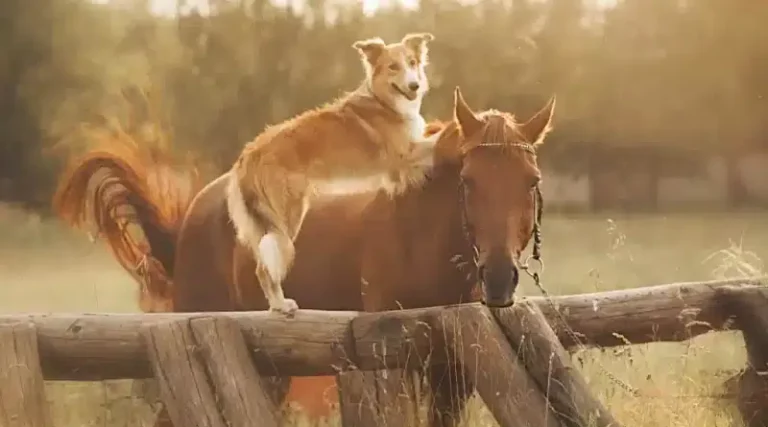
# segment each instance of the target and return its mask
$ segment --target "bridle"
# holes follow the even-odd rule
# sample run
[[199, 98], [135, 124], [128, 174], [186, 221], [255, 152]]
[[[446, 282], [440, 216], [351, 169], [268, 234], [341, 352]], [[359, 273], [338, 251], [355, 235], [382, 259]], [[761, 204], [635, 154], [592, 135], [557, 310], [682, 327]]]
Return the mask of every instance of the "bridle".
[[[539, 184], [534, 187], [534, 204], [535, 214], [531, 237], [533, 241], [532, 252], [519, 267], [519, 268], [527, 273], [535, 282], [537, 286], [540, 286], [540, 274], [543, 270], [544, 266], [541, 256], [541, 226], [543, 210], [543, 199]], [[479, 251], [475, 242], [475, 237], [474, 228], [469, 222], [467, 216], [467, 210], [465, 196], [465, 181], [460, 176], [458, 187], [458, 193], [462, 226], [463, 232], [466, 239], [472, 250], [473, 263], [475, 267], [475, 271], [479, 273]], [[518, 148], [531, 154], [536, 155], [535, 147], [531, 144], [525, 143], [515, 143], [511, 144], [503, 143], [491, 143], [485, 142], [472, 147], [472, 149], [480, 147], [493, 147]], [[483, 279], [481, 274], [477, 274], [477, 280], [483, 285]], [[530, 261], [535, 261], [539, 268], [533, 268]]]

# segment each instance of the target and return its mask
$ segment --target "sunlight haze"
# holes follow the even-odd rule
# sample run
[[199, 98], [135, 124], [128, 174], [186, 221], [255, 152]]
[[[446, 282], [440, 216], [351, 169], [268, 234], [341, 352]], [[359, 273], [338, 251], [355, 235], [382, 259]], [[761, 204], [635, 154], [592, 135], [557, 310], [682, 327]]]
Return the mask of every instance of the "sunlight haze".
[[[381, 7], [390, 5], [394, 3], [398, 3], [404, 7], [410, 9], [418, 8], [419, 0], [362, 0], [364, 12], [369, 15], [373, 13]], [[159, 15], [172, 16], [176, 15], [178, 0], [152, 0], [152, 12]], [[203, 14], [208, 14], [208, 4], [207, 0], [194, 0], [188, 9], [196, 9]], [[618, 0], [591, 0], [594, 5], [601, 9], [614, 6]], [[300, 7], [304, 0], [274, 0], [274, 3], [281, 5], [294, 4]], [[110, 2], [110, 0], [91, 0], [95, 3], [105, 4]], [[465, 3], [471, 3], [479, 0], [464, 0]]]

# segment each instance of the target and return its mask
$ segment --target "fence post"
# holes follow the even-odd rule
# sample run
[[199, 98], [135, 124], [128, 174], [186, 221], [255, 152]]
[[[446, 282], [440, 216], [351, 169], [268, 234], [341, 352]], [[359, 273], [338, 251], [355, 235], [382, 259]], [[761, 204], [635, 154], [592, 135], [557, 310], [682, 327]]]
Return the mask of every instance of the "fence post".
[[371, 371], [349, 371], [340, 373], [337, 377], [339, 385], [339, 398], [342, 423], [343, 427], [393, 426], [414, 427], [418, 425], [418, 409], [416, 405], [419, 393], [413, 379], [413, 372], [402, 369], [390, 369]]
[[561, 427], [560, 421], [550, 407], [536, 383], [519, 361], [515, 352], [487, 308], [480, 306], [467, 306], [444, 311], [442, 321], [437, 323], [438, 327], [444, 324], [445, 331], [437, 331], [445, 337], [446, 343], [455, 354], [458, 362], [474, 382], [477, 391], [501, 427]]
[[717, 295], [721, 299], [723, 307], [727, 314], [735, 317], [735, 325], [742, 333], [747, 353], [747, 367], [739, 374], [728, 382], [737, 381], [737, 406], [744, 424], [749, 427], [763, 427], [768, 426], [768, 380], [763, 373], [768, 367], [768, 299], [762, 287], [745, 288], [741, 287], [724, 287], [717, 290]]
[[504, 308], [492, 308], [491, 311], [525, 366], [528, 372], [536, 382], [564, 424], [568, 425], [572, 423], [578, 426], [617, 427], [621, 426], [599, 400], [593, 396], [584, 379], [573, 365], [569, 356], [545, 318], [538, 306], [528, 301], [521, 301], [512, 307]]
[[217, 409], [213, 392], [208, 382], [204, 367], [196, 355], [196, 345], [190, 329], [188, 320], [171, 320], [149, 325], [142, 328], [142, 332], [153, 371], [157, 379], [163, 404], [173, 424], [178, 427], [186, 426], [205, 427], [226, 427]]
[[20, 323], [0, 326], [0, 424], [4, 427], [49, 427], [53, 425], [45, 395], [44, 382], [39, 356], [36, 329], [32, 324]]
[[339, 407], [341, 419], [341, 423], [343, 427], [373, 427], [377, 426], [375, 404], [375, 389], [369, 385], [374, 381], [373, 372], [369, 371], [363, 371], [353, 370], [339, 373], [336, 377], [338, 385], [339, 401]]
[[267, 383], [257, 373], [238, 324], [234, 320], [224, 317], [193, 318], [190, 323], [195, 339], [198, 344], [212, 381], [223, 408], [224, 416], [231, 427], [247, 427], [251, 426], [278, 427], [279, 415], [278, 410], [267, 390]]

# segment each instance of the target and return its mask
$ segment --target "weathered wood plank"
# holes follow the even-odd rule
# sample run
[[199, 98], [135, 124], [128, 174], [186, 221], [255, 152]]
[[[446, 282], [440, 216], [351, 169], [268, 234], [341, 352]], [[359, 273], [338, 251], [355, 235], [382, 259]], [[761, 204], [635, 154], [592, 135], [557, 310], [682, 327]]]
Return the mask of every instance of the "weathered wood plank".
[[443, 312], [441, 325], [445, 325], [445, 337], [447, 345], [455, 351], [457, 360], [473, 381], [477, 391], [501, 427], [557, 427], [561, 425], [557, 417], [547, 403], [541, 390], [518, 360], [517, 356], [489, 311], [485, 307], [475, 306]]
[[[679, 283], [620, 290], [553, 297], [551, 302], [557, 306], [571, 328], [583, 335], [582, 339], [587, 346], [611, 347], [625, 345], [625, 341], [613, 334], [618, 334], [633, 343], [639, 344], [657, 341], [678, 342], [715, 330], [720, 330], [728, 324], [729, 314], [723, 310], [716, 290], [727, 285], [746, 289], [755, 287], [768, 297], [767, 278]], [[564, 331], [550, 302], [543, 298], [529, 298], [539, 306], [565, 347], [570, 348], [576, 345], [571, 337]]]
[[0, 325], [0, 425], [4, 427], [49, 427], [53, 426], [46, 399], [42, 371], [39, 360], [39, 356], [36, 331], [34, 325], [28, 323], [18, 324]]
[[374, 380], [375, 371], [364, 371], [350, 370], [352, 371], [340, 372], [337, 376], [341, 421], [342, 427], [377, 427], [375, 404], [375, 388], [370, 387]]
[[520, 359], [533, 379], [544, 392], [558, 417], [564, 425], [603, 427], [620, 427], [619, 423], [597, 398], [593, 396], [586, 382], [572, 363], [571, 359], [537, 306], [528, 301], [524, 301], [514, 306], [501, 309], [490, 309], [510, 343], [515, 348]]
[[253, 356], [261, 375], [299, 376], [306, 375], [334, 375], [349, 362], [347, 354], [355, 354], [350, 344], [349, 321], [356, 316], [357, 312], [333, 312], [301, 310], [293, 319], [265, 312], [175, 313], [132, 314], [88, 314], [80, 315], [58, 314], [0, 316], [0, 325], [12, 322], [27, 321], [37, 325], [44, 376], [48, 380], [94, 381], [125, 378], [149, 378], [153, 375], [141, 336], [140, 330], [159, 321], [186, 320], [214, 315], [232, 318], [238, 322], [250, 350], [259, 349]]
[[340, 410], [342, 419], [342, 425], [346, 427], [391, 426], [415, 427], [419, 425], [419, 417], [417, 405], [419, 401], [417, 388], [413, 381], [412, 373], [399, 369], [383, 371], [349, 371], [340, 373], [337, 377], [339, 384]]
[[377, 425], [384, 426], [419, 427], [419, 421], [417, 404], [418, 400], [418, 393], [413, 380], [413, 371], [406, 371], [401, 369], [370, 371], [372, 375], [365, 377], [371, 379], [370, 388], [376, 392], [375, 399], [373, 403], [376, 413]]
[[745, 343], [748, 358], [746, 367], [735, 380], [738, 386], [737, 397], [737, 405], [744, 424], [749, 427], [768, 427], [768, 378], [764, 375], [768, 368], [768, 298], [766, 294], [755, 288], [750, 289], [725, 287], [718, 290], [726, 311], [733, 313], [735, 322], [734, 326], [741, 330]]
[[351, 321], [351, 328], [355, 359], [355, 364], [362, 370], [393, 368], [401, 368], [411, 363], [420, 366], [422, 361], [432, 356], [432, 321], [444, 310], [449, 310], [453, 307], [434, 307], [423, 309], [397, 310], [373, 313], [362, 313]]
[[157, 379], [164, 407], [174, 426], [217, 427], [226, 427], [219, 413], [214, 395], [209, 384], [204, 367], [196, 355], [196, 345], [187, 320], [174, 320], [150, 325], [143, 328], [142, 332], [153, 371]]
[[246, 347], [241, 330], [235, 321], [229, 318], [203, 318], [193, 319], [190, 323], [194, 337], [206, 366], [228, 425], [232, 427], [248, 427], [252, 426], [275, 427], [279, 426], [279, 412], [268, 391], [266, 381], [260, 378], [253, 365], [253, 361]]
[[[261, 349], [254, 359], [261, 375], [334, 375], [340, 370], [348, 369], [350, 362], [364, 369], [379, 369], [385, 366], [403, 367], [405, 362], [416, 365], [422, 355], [431, 353], [431, 341], [424, 338], [424, 324], [448, 307], [377, 313], [331, 312], [300, 310], [293, 320], [265, 312], [229, 312], [216, 314], [236, 319], [243, 331], [248, 347]], [[768, 296], [768, 289], [758, 285], [766, 279], [752, 279], [675, 284], [608, 292], [555, 297], [551, 300], [560, 310], [574, 330], [583, 335], [583, 342], [588, 345], [613, 346], [625, 344], [615, 333], [635, 343], [658, 341], [681, 341], [724, 326], [728, 318], [716, 295], [716, 290], [724, 286], [735, 286], [745, 289], [755, 288], [756, 292]], [[148, 378], [151, 372], [139, 330], [144, 326], [160, 320], [185, 319], [211, 315], [209, 313], [75, 315], [69, 314], [0, 316], [0, 324], [31, 322], [37, 327], [44, 376], [50, 380], [99, 380], [121, 378]], [[557, 314], [544, 298], [527, 298], [539, 306], [566, 349], [575, 343], [558, 325]], [[385, 360], [375, 359], [373, 346], [386, 342], [389, 349]], [[356, 319], [353, 326], [355, 333], [350, 333], [349, 321]], [[405, 345], [396, 342], [401, 337], [405, 339]], [[400, 329], [404, 324], [408, 333], [402, 333]]]

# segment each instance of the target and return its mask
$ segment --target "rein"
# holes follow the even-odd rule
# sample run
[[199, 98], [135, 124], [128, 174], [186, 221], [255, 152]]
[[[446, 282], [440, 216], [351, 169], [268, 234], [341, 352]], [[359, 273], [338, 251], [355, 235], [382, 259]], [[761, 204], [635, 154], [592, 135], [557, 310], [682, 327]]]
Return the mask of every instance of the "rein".
[[[558, 307], [553, 302], [551, 297], [541, 283], [540, 275], [545, 267], [541, 258], [541, 226], [543, 210], [543, 198], [538, 183], [534, 188], [534, 201], [535, 217], [532, 232], [533, 245], [532, 252], [518, 268], [524, 271], [533, 279], [536, 286], [542, 293], [549, 304], [557, 315], [563, 329], [570, 337], [576, 346], [582, 349], [586, 348], [584, 342], [570, 326]], [[475, 243], [475, 237], [472, 225], [468, 223], [465, 199], [465, 183], [460, 177], [458, 187], [462, 226], [465, 238], [473, 250], [473, 259], [478, 281], [484, 286], [483, 280], [479, 272], [479, 252]], [[635, 397], [641, 397], [640, 391], [618, 378], [598, 361], [599, 366], [606, 376], [619, 387]], [[537, 154], [533, 145], [525, 143], [508, 144], [500, 143], [481, 143], [475, 147], [509, 147], [518, 148], [534, 155]], [[532, 268], [531, 259], [540, 266], [536, 269]]]
[[[534, 202], [535, 216], [532, 231], [533, 246], [531, 255], [526, 258], [524, 263], [518, 267], [524, 271], [534, 280], [537, 287], [541, 288], [540, 279], [540, 274], [543, 270], [544, 266], [541, 256], [541, 226], [543, 210], [543, 197], [538, 183], [534, 188]], [[464, 181], [460, 176], [459, 181], [458, 192], [461, 216], [462, 228], [466, 239], [472, 249], [473, 262], [477, 272], [479, 262], [479, 251], [475, 242], [475, 234], [472, 225], [468, 223], [465, 199], [465, 185]], [[503, 143], [482, 143], [472, 148], [483, 147], [505, 147], [518, 148], [534, 155], [536, 154], [535, 148], [532, 144], [522, 143], [509, 144]], [[539, 265], [538, 270], [531, 267], [531, 259]], [[477, 274], [477, 279], [483, 285], [483, 281], [481, 274]]]

